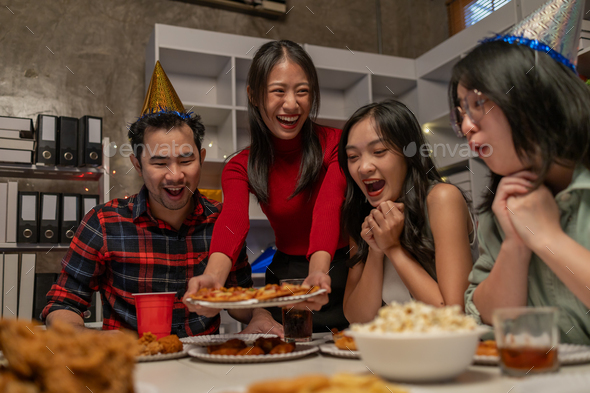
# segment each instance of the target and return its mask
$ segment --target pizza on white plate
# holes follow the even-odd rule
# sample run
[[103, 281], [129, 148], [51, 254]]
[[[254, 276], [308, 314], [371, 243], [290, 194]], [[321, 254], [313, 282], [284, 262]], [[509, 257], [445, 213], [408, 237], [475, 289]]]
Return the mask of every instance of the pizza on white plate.
[[256, 299], [261, 301], [288, 296], [294, 296], [303, 295], [316, 292], [320, 288], [300, 285], [285, 284], [281, 285], [273, 284], [268, 284], [264, 287], [260, 288], [247, 288], [237, 287], [225, 288], [223, 287], [215, 289], [209, 288], [201, 288], [192, 298], [199, 301], [218, 302], [232, 302]]

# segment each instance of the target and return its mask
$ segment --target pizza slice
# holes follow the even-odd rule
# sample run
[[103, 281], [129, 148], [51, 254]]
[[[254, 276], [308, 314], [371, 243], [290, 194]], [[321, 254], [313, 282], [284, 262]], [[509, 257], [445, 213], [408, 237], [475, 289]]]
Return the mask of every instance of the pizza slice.
[[272, 299], [280, 297], [288, 296], [292, 296], [292, 291], [284, 286], [282, 286], [275, 284], [267, 284], [265, 287], [258, 289], [255, 298], [259, 300], [259, 301]]
[[229, 288], [221, 287], [216, 289], [208, 288], [201, 288], [192, 298], [196, 300], [212, 302], [231, 302], [248, 300], [254, 298], [257, 291], [255, 288], [229, 287]]
[[305, 285], [287, 284], [283, 284], [284, 287], [288, 289], [291, 293], [290, 297], [291, 296], [295, 296], [304, 295], [316, 292], [320, 289], [316, 286], [309, 287], [311, 286]]

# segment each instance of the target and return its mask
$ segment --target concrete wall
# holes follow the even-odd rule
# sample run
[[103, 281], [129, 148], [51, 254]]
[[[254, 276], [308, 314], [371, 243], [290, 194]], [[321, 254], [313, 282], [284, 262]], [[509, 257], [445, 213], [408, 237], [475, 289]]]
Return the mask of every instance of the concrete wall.
[[[145, 47], [154, 22], [228, 33], [276, 39], [289, 39], [297, 42], [377, 53], [377, 9], [374, 0], [317, 0], [308, 2], [288, 0], [288, 8], [294, 6], [282, 20], [276, 20], [174, 1], [138, 0], [18, 0], [0, 8], [0, 115], [35, 117], [40, 113], [78, 117], [87, 114], [103, 117], [103, 133], [117, 143], [126, 142], [126, 125], [136, 120], [144, 98]], [[448, 37], [446, 9], [443, 0], [381, 0], [381, 16], [384, 54], [415, 58]], [[117, 156], [111, 159], [111, 183], [114, 187], [108, 197], [116, 198], [137, 192], [143, 183], [134, 171], [124, 174], [132, 167], [128, 159]], [[64, 192], [97, 193], [97, 183], [65, 182], [57, 185], [41, 180], [19, 179], [19, 189], [43, 191], [58, 188]], [[59, 271], [59, 259], [52, 259], [51, 268], [44, 269], [45, 253], [38, 253], [40, 271]]]

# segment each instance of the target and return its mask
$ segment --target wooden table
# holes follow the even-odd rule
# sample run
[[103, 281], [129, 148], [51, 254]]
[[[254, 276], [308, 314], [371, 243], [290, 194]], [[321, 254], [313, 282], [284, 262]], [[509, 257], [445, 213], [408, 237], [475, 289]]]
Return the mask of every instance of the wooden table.
[[[231, 392], [233, 388], [239, 388], [263, 379], [296, 377], [305, 374], [320, 373], [328, 375], [341, 372], [366, 373], [370, 372], [361, 360], [335, 358], [317, 353], [301, 359], [272, 363], [250, 364], [224, 364], [208, 363], [192, 358], [155, 362], [138, 363], [136, 371], [136, 380], [153, 385], [159, 389], [159, 393], [214, 393]], [[409, 385], [420, 387], [429, 392], [454, 393], [508, 393], [521, 379], [502, 376], [498, 366], [471, 366], [467, 371], [454, 380], [442, 383]], [[590, 363], [585, 365], [563, 366], [558, 373], [590, 373]], [[314, 339], [313, 344], [320, 345], [324, 340]]]

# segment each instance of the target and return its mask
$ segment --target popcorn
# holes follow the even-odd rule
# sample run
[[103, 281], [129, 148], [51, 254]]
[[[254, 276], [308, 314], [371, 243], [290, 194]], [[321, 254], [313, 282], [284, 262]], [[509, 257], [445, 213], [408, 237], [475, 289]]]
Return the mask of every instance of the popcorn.
[[383, 307], [379, 310], [378, 315], [374, 320], [369, 323], [363, 324], [352, 324], [350, 329], [359, 332], [377, 332], [381, 333], [400, 332], [439, 332], [443, 331], [448, 332], [474, 330], [477, 326], [476, 322], [472, 317], [465, 316], [458, 305], [450, 306], [439, 308], [419, 302], [413, 301], [403, 304], [393, 302], [389, 305]]

